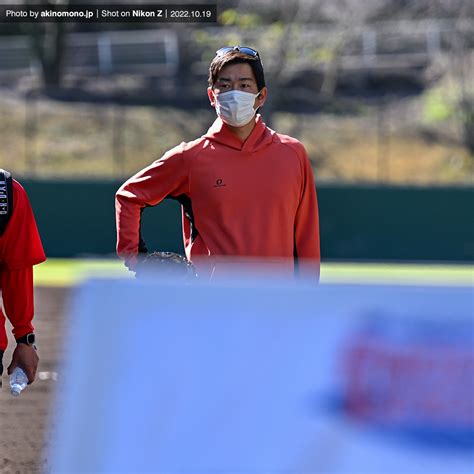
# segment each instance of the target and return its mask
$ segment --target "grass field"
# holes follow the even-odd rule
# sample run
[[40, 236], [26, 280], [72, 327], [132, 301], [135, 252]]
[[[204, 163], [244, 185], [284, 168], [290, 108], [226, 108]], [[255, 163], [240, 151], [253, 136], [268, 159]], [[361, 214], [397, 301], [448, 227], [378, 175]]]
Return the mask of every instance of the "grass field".
[[[353, 283], [425, 285], [449, 285], [474, 286], [474, 267], [469, 265], [463, 265], [391, 264], [366, 264], [344, 263], [323, 263], [321, 270], [321, 283]], [[133, 274], [127, 270], [119, 260], [93, 259], [49, 259], [47, 262], [35, 268], [35, 285], [45, 287], [68, 287], [73, 286], [90, 277], [132, 278]]]

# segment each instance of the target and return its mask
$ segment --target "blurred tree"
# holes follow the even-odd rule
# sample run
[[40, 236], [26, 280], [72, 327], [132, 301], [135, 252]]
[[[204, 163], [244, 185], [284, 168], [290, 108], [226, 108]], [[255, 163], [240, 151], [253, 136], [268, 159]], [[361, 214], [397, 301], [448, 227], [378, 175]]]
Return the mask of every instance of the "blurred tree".
[[465, 3], [465, 0], [388, 0], [384, 8], [379, 10], [377, 14], [373, 15], [373, 20], [394, 20], [405, 19], [414, 20], [418, 19], [422, 20], [435, 18], [444, 19], [457, 18]]
[[464, 29], [462, 24], [465, 23], [468, 14], [473, 12], [474, 6], [471, 0], [464, 0], [457, 19], [457, 26], [454, 34], [452, 38], [452, 48], [453, 54], [449, 56], [451, 61], [451, 67], [457, 78], [459, 90], [460, 91], [458, 104], [459, 110], [458, 116], [464, 143], [474, 159], [474, 54], [473, 49], [468, 47], [468, 40], [472, 34], [472, 29]]
[[[63, 68], [63, 61], [66, 41], [65, 36], [66, 29], [68, 24], [60, 22], [46, 22], [44, 23], [25, 23], [21, 25], [23, 31], [29, 35], [31, 39], [31, 47], [34, 55], [40, 64], [43, 83], [44, 87], [49, 88], [59, 87], [61, 83]], [[69, 4], [71, 0], [63, 0], [53, 4], [46, 0], [40, 0], [37, 4], [42, 5], [46, 5], [54, 9], [58, 6], [63, 7]], [[30, 2], [26, 1], [23, 3], [27, 4]]]
[[[442, 70], [442, 75], [445, 79], [440, 87], [433, 90], [433, 94], [428, 97], [432, 100], [431, 106], [432, 118], [442, 121], [449, 119], [454, 119], [463, 143], [474, 159], [474, 52], [473, 48], [474, 43], [470, 21], [474, 16], [474, 3], [470, 0], [455, 0], [456, 7], [455, 26], [453, 31], [443, 37], [443, 41], [449, 46], [448, 54], [438, 58], [438, 64]], [[435, 0], [431, 5], [430, 15], [438, 17], [453, 16], [453, 0]], [[436, 110], [432, 107], [436, 103]]]

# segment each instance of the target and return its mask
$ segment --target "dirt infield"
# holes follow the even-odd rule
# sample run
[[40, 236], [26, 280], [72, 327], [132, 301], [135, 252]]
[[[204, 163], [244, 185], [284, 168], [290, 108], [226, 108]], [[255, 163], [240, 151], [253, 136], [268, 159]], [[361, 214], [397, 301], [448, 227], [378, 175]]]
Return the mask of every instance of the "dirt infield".
[[[49, 434], [51, 427], [50, 416], [53, 410], [52, 401], [56, 382], [55, 380], [62, 349], [62, 336], [65, 326], [70, 289], [64, 288], [37, 288], [36, 293], [36, 311], [35, 322], [40, 360], [36, 382], [17, 398], [10, 396], [8, 380], [5, 369], [3, 377], [3, 387], [0, 393], [0, 474], [24, 474], [48, 472], [48, 462]], [[4, 358], [4, 365], [8, 366], [14, 346], [11, 342]]]

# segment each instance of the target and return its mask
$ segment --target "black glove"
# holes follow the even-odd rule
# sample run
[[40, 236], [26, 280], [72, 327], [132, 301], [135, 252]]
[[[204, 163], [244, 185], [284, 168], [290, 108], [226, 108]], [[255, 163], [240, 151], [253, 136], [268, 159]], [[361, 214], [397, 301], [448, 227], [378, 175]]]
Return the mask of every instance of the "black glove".
[[145, 275], [157, 275], [168, 276], [176, 278], [182, 278], [190, 281], [198, 276], [193, 265], [184, 256], [171, 252], [161, 252], [155, 251], [140, 258], [140, 260], [136, 268], [136, 277], [139, 278]]

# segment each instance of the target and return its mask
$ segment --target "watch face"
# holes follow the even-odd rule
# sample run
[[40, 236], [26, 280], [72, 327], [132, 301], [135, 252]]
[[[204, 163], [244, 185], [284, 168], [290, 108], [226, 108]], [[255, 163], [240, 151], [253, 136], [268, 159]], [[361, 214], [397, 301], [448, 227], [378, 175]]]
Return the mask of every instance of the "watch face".
[[27, 334], [26, 339], [28, 345], [34, 345], [35, 343], [35, 334], [31, 333], [29, 334]]

